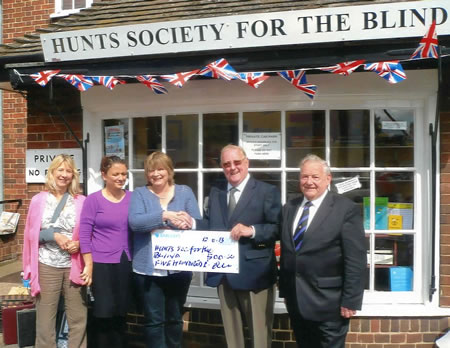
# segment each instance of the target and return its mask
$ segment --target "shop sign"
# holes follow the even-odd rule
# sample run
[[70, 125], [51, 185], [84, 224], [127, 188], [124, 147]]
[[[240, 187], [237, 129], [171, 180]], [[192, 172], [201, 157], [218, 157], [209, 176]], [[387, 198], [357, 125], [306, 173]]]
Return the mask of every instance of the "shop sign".
[[341, 7], [323, 7], [314, 9], [291, 11], [248, 14], [130, 25], [41, 34], [41, 41], [46, 62], [51, 62], [120, 57], [243, 48], [335, 42], [420, 37], [431, 24], [436, 21], [438, 35], [450, 35], [450, 0], [430, 0]]
[[242, 135], [243, 147], [249, 159], [279, 160], [281, 159], [281, 133], [268, 133], [243, 133]]
[[83, 180], [82, 169], [82, 153], [81, 149], [31, 149], [26, 151], [26, 183], [45, 183], [46, 179], [46, 175], [51, 162], [57, 155], [62, 154], [66, 154], [71, 156], [74, 160], [79, 172], [80, 176], [80, 182], [84, 181]]

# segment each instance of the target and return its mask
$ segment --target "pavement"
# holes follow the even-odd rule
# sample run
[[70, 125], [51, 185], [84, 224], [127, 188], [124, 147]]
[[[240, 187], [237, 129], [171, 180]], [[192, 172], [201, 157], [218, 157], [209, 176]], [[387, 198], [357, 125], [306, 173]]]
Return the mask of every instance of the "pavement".
[[[21, 261], [14, 260], [16, 261], [6, 261], [0, 263], [0, 296], [8, 295], [13, 287], [22, 287], [22, 282], [20, 273], [22, 268]], [[20, 347], [16, 344], [8, 345], [3, 344], [3, 326], [0, 326], [0, 347], [11, 348], [15, 348]]]

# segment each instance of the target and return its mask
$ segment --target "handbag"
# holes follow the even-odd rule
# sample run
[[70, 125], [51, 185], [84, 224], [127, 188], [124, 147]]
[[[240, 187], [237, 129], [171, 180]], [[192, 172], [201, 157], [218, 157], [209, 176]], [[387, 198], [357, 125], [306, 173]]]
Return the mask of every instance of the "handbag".
[[[59, 231], [61, 230], [52, 226], [50, 227], [45, 229], [41, 229], [40, 231], [39, 238], [39, 243], [43, 244], [44, 243], [51, 241], [55, 241], [54, 237], [54, 233]], [[50, 222], [51, 224], [55, 223], [61, 212], [63, 210], [68, 198], [69, 194], [68, 192], [65, 192], [63, 196], [55, 209], [54, 213]]]

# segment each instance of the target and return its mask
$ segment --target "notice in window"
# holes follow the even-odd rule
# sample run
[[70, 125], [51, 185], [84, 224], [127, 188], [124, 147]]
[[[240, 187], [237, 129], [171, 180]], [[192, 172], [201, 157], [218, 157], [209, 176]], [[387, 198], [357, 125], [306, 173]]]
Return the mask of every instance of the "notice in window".
[[268, 132], [264, 133], [257, 132], [247, 133], [242, 133], [243, 147], [249, 159], [277, 160], [281, 160], [281, 133]]
[[205, 272], [235, 273], [239, 273], [239, 257], [238, 242], [231, 239], [229, 232], [217, 231], [167, 230], [158, 230], [152, 233], [152, 250], [154, 269]]
[[108, 126], [104, 127], [105, 135], [105, 156], [117, 156], [121, 158], [125, 158], [125, 148], [124, 129], [123, 125], [117, 125], [113, 126]]
[[413, 203], [400, 203], [388, 202], [388, 214], [391, 216], [397, 216], [399, 221], [395, 226], [390, 225], [388, 229], [413, 229]]

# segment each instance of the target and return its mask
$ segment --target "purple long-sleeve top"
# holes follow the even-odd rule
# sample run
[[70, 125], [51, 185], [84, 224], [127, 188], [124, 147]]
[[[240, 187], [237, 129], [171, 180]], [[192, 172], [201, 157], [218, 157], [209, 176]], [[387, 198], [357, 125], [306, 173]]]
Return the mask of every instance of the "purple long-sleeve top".
[[131, 260], [129, 244], [128, 212], [131, 194], [128, 190], [125, 196], [120, 202], [115, 203], [110, 201], [105, 198], [101, 190], [91, 194], [86, 198], [81, 215], [80, 228], [79, 236], [81, 253], [91, 253], [94, 262], [101, 263], [119, 263], [123, 251], [127, 254], [129, 260]]

